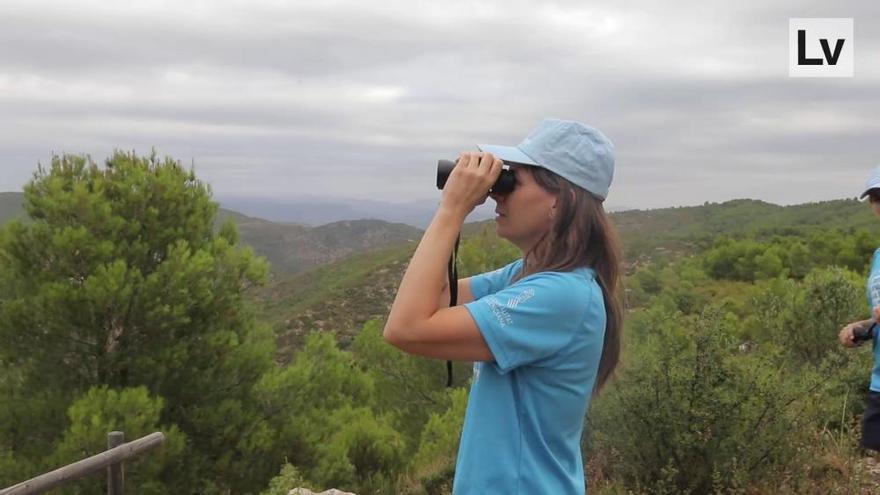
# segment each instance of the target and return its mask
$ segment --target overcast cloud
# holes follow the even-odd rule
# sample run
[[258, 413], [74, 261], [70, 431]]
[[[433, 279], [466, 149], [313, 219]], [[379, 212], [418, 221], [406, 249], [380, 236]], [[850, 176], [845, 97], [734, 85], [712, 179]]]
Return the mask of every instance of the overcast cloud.
[[[88, 153], [100, 161], [116, 148], [169, 155], [191, 164], [218, 196], [261, 196], [284, 200], [316, 195], [402, 202], [439, 196], [433, 185], [437, 158], [453, 158], [478, 143], [516, 144], [545, 116], [578, 120], [601, 129], [617, 146], [617, 166], [608, 206], [645, 208], [750, 198], [788, 204], [855, 196], [873, 166], [880, 163], [880, 1], [661, 2], [437, 1], [116, 1], [0, 1], [0, 7], [0, 190], [20, 190], [39, 162], [47, 163], [53, 152]], [[790, 17], [854, 17], [855, 34], [855, 78], [805, 79], [788, 77], [788, 33]]]

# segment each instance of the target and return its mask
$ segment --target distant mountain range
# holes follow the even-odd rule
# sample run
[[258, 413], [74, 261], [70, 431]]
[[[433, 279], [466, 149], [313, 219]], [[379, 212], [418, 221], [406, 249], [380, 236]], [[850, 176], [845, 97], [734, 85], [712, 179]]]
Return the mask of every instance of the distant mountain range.
[[[217, 219], [218, 224], [231, 217], [238, 226], [242, 242], [252, 247], [256, 253], [266, 257], [277, 274], [298, 274], [317, 266], [336, 262], [358, 253], [406, 244], [415, 246], [425, 230], [408, 222], [394, 221], [394, 217], [423, 215], [428, 219], [423, 222], [425, 229], [437, 206], [436, 202], [412, 202], [404, 206], [374, 201], [354, 200], [350, 203], [320, 200], [283, 203], [266, 201], [231, 199], [223, 203]], [[876, 230], [878, 224], [863, 203], [850, 199], [789, 206], [780, 206], [756, 200], [736, 200], [723, 203], [710, 203], [700, 206], [624, 211], [611, 214], [631, 261], [651, 255], [657, 250], [682, 252], [691, 250], [696, 244], [709, 242], [718, 234], [735, 236], [751, 232], [776, 232], [791, 228], [863, 227]], [[5, 192], [0, 194], [0, 224], [12, 218], [24, 218], [21, 192]], [[492, 225], [493, 210], [494, 202], [488, 201], [470, 215], [462, 230], [462, 236], [472, 235], [485, 225]], [[263, 211], [275, 221], [243, 213], [235, 208], [247, 208], [252, 211]], [[323, 216], [331, 221], [312, 226]], [[370, 212], [390, 217], [373, 218]]]
[[267, 258], [273, 271], [277, 273], [299, 273], [314, 267], [338, 261], [353, 254], [405, 243], [416, 243], [422, 236], [423, 230], [400, 223], [392, 223], [379, 220], [344, 220], [313, 227], [298, 224], [280, 223], [247, 216], [230, 210], [220, 209], [217, 221], [218, 225], [230, 217], [236, 223], [242, 242], [252, 247], [254, 252]]
[[[339, 220], [315, 227], [299, 224], [273, 222], [245, 215], [236, 211], [220, 208], [216, 222], [219, 226], [230, 217], [237, 225], [242, 243], [252, 247], [255, 253], [265, 257], [270, 263], [273, 272], [290, 274], [303, 272], [313, 267], [338, 261], [354, 253], [373, 250], [403, 243], [415, 243], [421, 238], [423, 230], [410, 225], [379, 220]], [[23, 193], [17, 192], [0, 192], [0, 224], [15, 218], [26, 218], [22, 207]]]
[[[331, 199], [312, 197], [304, 197], [288, 200], [253, 198], [255, 197], [217, 196], [217, 199], [224, 208], [273, 222], [301, 224], [307, 226], [318, 226], [342, 220], [372, 219], [405, 224], [422, 229], [426, 229], [434, 215], [441, 198], [439, 191], [436, 197], [402, 203], [395, 203], [373, 200], [349, 199]], [[495, 202], [488, 199], [485, 204], [475, 209], [468, 218], [472, 221], [489, 220], [494, 218]]]

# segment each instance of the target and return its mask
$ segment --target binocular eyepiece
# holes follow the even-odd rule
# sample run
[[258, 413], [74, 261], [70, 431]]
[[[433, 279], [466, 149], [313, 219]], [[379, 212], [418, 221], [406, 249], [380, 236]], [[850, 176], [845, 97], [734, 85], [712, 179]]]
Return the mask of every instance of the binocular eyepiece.
[[[497, 180], [490, 189], [491, 192], [498, 194], [507, 194], [513, 191], [516, 183], [514, 174], [511, 170], [502, 168], [501, 172]], [[444, 188], [450, 174], [458, 161], [442, 160], [438, 160], [436, 187], [441, 190]]]

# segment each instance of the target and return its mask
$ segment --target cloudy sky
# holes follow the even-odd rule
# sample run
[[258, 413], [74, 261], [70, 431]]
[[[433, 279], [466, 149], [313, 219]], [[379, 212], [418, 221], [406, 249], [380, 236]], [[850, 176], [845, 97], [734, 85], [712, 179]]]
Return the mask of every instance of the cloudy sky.
[[[259, 196], [284, 200], [316, 195], [401, 202], [440, 196], [433, 186], [437, 159], [454, 157], [478, 143], [517, 144], [544, 116], [577, 120], [600, 128], [617, 146], [617, 167], [608, 203], [611, 208], [650, 208], [747, 197], [788, 204], [855, 196], [872, 168], [880, 163], [880, 6], [875, 0], [723, 2], [689, 1], [422, 1], [418, 0], [160, 1], [0, 1], [0, 190], [20, 190], [39, 162], [47, 163], [53, 152], [88, 153], [100, 161], [117, 148], [170, 155], [194, 167], [219, 196]], [[789, 19], [793, 17], [853, 17], [855, 29], [855, 77], [841, 79], [788, 77]]]

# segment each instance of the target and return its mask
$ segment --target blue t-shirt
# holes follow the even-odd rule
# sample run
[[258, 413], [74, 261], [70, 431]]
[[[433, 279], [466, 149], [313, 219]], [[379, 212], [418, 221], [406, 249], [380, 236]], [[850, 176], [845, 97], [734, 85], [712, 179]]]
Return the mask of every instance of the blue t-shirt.
[[520, 271], [522, 263], [520, 259], [498, 270], [472, 277], [471, 287], [475, 300], [464, 305], [473, 317], [494, 357], [494, 362], [476, 362], [457, 459], [453, 488], [453, 495], [581, 495], [585, 493], [585, 480], [580, 445], [583, 426], [593, 389], [603, 346], [606, 321], [603, 296], [592, 269], [584, 267], [568, 272], [542, 272], [530, 275], [510, 285], [511, 278]]
[[[873, 256], [870, 272], [867, 282], [867, 296], [869, 308], [869, 313], [873, 319], [873, 310], [876, 306], [880, 306], [880, 249], [877, 249]], [[873, 368], [870, 386], [870, 390], [876, 392], [880, 392], [880, 346], [877, 342], [878, 336], [878, 327], [875, 326], [873, 338], [874, 368]]]

